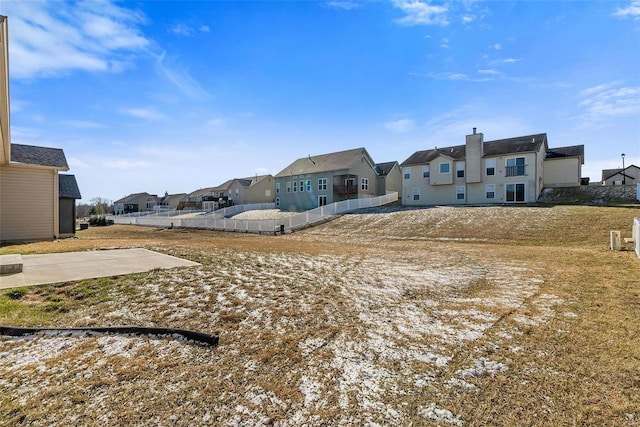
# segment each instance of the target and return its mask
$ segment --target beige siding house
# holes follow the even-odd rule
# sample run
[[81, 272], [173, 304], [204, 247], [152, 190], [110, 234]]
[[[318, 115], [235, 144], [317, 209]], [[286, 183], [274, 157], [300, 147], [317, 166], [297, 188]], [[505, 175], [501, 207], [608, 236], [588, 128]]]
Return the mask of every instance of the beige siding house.
[[114, 202], [114, 210], [116, 215], [134, 213], [155, 211], [159, 200], [158, 196], [144, 192], [142, 193], [137, 193], [131, 194]]
[[378, 174], [378, 190], [381, 195], [393, 192], [397, 192], [400, 196], [402, 189], [402, 172], [398, 162], [394, 161], [377, 164], [375, 169]]
[[[0, 243], [39, 240], [51, 240], [60, 236], [61, 215], [60, 204], [60, 183], [59, 172], [69, 170], [64, 153], [61, 149], [15, 144], [10, 143], [10, 122], [7, 23], [7, 18], [0, 15]], [[66, 225], [67, 219], [62, 217], [62, 223]], [[70, 233], [66, 227], [63, 234]], [[63, 214], [68, 211], [63, 208]]]
[[575, 145], [577, 146], [561, 147], [548, 150], [544, 162], [543, 179], [544, 187], [569, 187], [581, 185], [581, 167], [584, 163], [584, 145]]
[[372, 197], [382, 195], [380, 187], [379, 176], [375, 162], [363, 147], [350, 150], [301, 158], [289, 165], [275, 176], [275, 188], [276, 206], [287, 211], [303, 211], [336, 202], [353, 198]]
[[602, 185], [623, 185], [623, 183], [626, 185], [634, 185], [640, 183], [640, 167], [633, 165], [624, 168], [616, 169], [612, 169], [602, 170]]
[[483, 134], [477, 133], [474, 127], [473, 134], [467, 135], [465, 145], [431, 149], [416, 152], [401, 164], [402, 172], [402, 204], [407, 206], [487, 204], [500, 203], [526, 203], [535, 202], [546, 183], [544, 171], [547, 164], [551, 164], [550, 186], [580, 185], [580, 167], [583, 157], [583, 146], [565, 147], [556, 152], [548, 149], [546, 133], [492, 141], [484, 141]]

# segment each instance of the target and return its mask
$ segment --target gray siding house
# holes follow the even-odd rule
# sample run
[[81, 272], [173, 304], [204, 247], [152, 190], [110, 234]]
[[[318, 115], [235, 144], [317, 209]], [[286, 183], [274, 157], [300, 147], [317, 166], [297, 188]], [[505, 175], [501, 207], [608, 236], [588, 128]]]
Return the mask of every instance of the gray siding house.
[[349, 150], [319, 155], [309, 156], [298, 159], [286, 167], [275, 176], [275, 197], [276, 207], [286, 211], [304, 211], [332, 203], [354, 198], [372, 197], [384, 194], [384, 188], [380, 188], [379, 173], [376, 169], [376, 164], [364, 147]]

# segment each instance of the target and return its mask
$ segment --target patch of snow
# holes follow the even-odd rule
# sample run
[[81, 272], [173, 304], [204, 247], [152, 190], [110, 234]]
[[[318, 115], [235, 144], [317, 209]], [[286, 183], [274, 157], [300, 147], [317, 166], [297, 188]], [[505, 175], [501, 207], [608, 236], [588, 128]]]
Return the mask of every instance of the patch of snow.
[[432, 403], [427, 408], [423, 409], [420, 413], [423, 417], [429, 420], [448, 424], [456, 426], [463, 426], [463, 421], [459, 417], [455, 415], [450, 411], [446, 409], [439, 408], [437, 405]]

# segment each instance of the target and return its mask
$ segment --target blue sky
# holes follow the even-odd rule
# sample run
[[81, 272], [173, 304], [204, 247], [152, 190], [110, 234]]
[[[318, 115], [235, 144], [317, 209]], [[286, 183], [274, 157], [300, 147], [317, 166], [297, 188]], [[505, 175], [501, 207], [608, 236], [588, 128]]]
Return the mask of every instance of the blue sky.
[[365, 146], [376, 162], [403, 161], [417, 150], [462, 144], [474, 126], [489, 140], [546, 132], [551, 147], [585, 144], [584, 175], [598, 182], [602, 169], [622, 167], [621, 153], [625, 153], [625, 165], [640, 164], [640, 0], [600, 1], [420, 1], [416, 0], [362, 1], [218, 1], [54, 2], [2, 0], [0, 14], [9, 16], [11, 121], [11, 142], [63, 148], [86, 203], [96, 197], [115, 200], [134, 192], [179, 193], [221, 184], [229, 178], [279, 172], [296, 158]]

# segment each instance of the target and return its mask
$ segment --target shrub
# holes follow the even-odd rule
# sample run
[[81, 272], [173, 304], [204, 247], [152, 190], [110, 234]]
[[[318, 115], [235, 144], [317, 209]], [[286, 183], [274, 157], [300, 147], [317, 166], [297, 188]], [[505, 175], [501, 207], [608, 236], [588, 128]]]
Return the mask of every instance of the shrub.
[[94, 215], [89, 218], [89, 224], [92, 226], [105, 226], [107, 225], [107, 221], [104, 215]]

